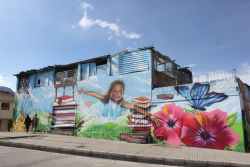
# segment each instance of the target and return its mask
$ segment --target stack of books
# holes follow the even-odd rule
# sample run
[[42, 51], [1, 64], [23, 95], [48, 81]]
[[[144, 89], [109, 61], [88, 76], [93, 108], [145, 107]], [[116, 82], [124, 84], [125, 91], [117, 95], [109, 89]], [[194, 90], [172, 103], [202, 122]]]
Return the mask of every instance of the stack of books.
[[73, 97], [66, 95], [63, 96], [55, 98], [57, 99], [53, 102], [52, 106], [63, 105], [76, 105], [76, 102], [73, 98]]
[[153, 125], [152, 126], [152, 122], [149, 117], [146, 116], [140, 113], [133, 113], [132, 116], [132, 122], [128, 124], [128, 127], [132, 127], [134, 129], [132, 130], [139, 131], [143, 131], [150, 130]]
[[[138, 112], [132, 114], [131, 123], [128, 124], [128, 127], [132, 127], [134, 131], [146, 131], [150, 130], [153, 125], [152, 126], [152, 122], [150, 118], [143, 114]], [[145, 110], [151, 106], [150, 103], [151, 103], [150, 99], [144, 97], [140, 97], [133, 100], [133, 104], [142, 108], [142, 110]]]
[[150, 107], [150, 103], [151, 103], [150, 99], [144, 97], [140, 97], [133, 100], [133, 102], [134, 106], [135, 105], [146, 109]]
[[63, 96], [55, 98], [57, 99], [53, 102], [52, 106], [54, 107], [54, 111], [52, 115], [52, 128], [62, 128], [71, 127], [75, 127], [75, 122], [76, 106], [76, 102], [73, 98], [73, 97], [66, 95]]
[[52, 115], [52, 127], [54, 128], [71, 127], [75, 127], [75, 113], [76, 109], [75, 106], [63, 106], [61, 107], [54, 107], [54, 113]]

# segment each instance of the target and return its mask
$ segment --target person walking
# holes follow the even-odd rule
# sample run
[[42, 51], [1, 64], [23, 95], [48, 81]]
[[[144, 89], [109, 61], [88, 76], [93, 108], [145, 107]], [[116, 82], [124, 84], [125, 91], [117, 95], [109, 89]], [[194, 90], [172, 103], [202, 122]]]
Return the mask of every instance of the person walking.
[[28, 114], [26, 118], [25, 117], [25, 122], [24, 123], [26, 126], [26, 133], [30, 132], [29, 131], [29, 128], [31, 123], [31, 119]]
[[38, 119], [37, 114], [35, 114], [35, 117], [33, 119], [35, 130], [34, 134], [35, 132], [36, 134], [37, 128], [38, 123], [39, 121], [39, 117]]

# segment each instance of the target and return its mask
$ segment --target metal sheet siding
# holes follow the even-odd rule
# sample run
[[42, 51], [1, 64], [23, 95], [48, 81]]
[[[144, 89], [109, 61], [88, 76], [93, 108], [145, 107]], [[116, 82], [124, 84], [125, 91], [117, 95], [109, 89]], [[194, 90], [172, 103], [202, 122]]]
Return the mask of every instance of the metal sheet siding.
[[118, 57], [118, 71], [120, 75], [128, 73], [143, 71], [149, 70], [149, 58], [150, 54], [149, 50], [144, 50], [140, 51], [121, 54]]

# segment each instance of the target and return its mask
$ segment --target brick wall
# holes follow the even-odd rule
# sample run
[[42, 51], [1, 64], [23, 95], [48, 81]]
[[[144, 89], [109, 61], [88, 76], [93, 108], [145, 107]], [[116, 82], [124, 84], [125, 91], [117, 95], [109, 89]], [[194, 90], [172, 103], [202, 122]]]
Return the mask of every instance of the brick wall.
[[[173, 78], [161, 72], [154, 70], [154, 87], [161, 87], [172, 86], [176, 85], [176, 80]], [[179, 85], [183, 84], [183, 83], [178, 81], [177, 84]]]

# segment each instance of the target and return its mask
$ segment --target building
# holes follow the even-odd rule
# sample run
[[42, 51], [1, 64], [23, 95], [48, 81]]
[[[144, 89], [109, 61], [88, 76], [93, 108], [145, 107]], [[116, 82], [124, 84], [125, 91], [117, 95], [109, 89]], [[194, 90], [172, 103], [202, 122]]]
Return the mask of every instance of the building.
[[[188, 146], [231, 150], [244, 152], [249, 145], [250, 128], [246, 118], [249, 116], [248, 103], [244, 106], [243, 102], [249, 95], [248, 87], [236, 78], [229, 78], [208, 82], [192, 83], [192, 72], [186, 67], [182, 68], [168, 57], [163, 55], [152, 46], [140, 48], [135, 51], [125, 51], [112, 55], [106, 55], [65, 65], [50, 66], [36, 70], [30, 70], [16, 74], [17, 80], [17, 91], [16, 100], [21, 104], [19, 109], [14, 111], [14, 117], [13, 131], [24, 130], [19, 125], [27, 114], [33, 116], [36, 112], [41, 119], [37, 128], [42, 130], [65, 131], [71, 131], [77, 136], [118, 140], [124, 140], [143, 143], [149, 142], [168, 143], [172, 145], [184, 145]], [[136, 138], [136, 134], [144, 135], [144, 138]], [[239, 89], [240, 85], [245, 85], [243, 89]]]
[[0, 113], [0, 131], [10, 131], [11, 125], [12, 125], [13, 111], [14, 106], [15, 98], [14, 92], [9, 88], [8, 87], [0, 86], [0, 106], [1, 104]]

